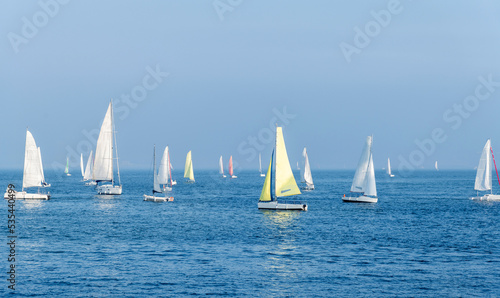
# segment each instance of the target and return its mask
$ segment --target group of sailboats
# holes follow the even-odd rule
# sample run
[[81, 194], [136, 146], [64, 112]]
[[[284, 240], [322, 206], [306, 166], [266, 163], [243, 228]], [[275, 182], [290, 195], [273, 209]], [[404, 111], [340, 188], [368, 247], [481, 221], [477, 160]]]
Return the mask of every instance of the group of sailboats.
[[[233, 162], [232, 156], [231, 155], [229, 160], [228, 167], [228, 173], [230, 178], [233, 179], [238, 178], [236, 177], [238, 176], [234, 175]], [[221, 157], [220, 155], [219, 162], [219, 173], [223, 179], [227, 177], [224, 172], [223, 161], [222, 155]]]
[[[153, 157], [153, 184], [152, 195], [148, 195], [144, 194], [144, 201], [161, 202], [168, 202], [175, 201], [173, 197], [167, 194], [172, 191], [172, 187], [174, 184], [172, 178], [170, 160], [168, 146], [165, 148], [158, 172], [156, 172], [156, 146], [154, 146]], [[155, 194], [161, 194], [162, 192], [165, 196], [155, 196]]]

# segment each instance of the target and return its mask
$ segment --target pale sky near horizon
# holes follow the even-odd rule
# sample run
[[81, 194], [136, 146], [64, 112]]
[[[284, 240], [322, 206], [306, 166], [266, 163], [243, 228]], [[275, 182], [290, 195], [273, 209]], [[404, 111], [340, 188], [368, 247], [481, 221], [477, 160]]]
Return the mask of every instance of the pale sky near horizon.
[[88, 155], [110, 99], [114, 100], [120, 168], [150, 168], [153, 143], [160, 149], [169, 144], [175, 169], [183, 169], [186, 153], [192, 149], [194, 168], [216, 168], [221, 154], [226, 164], [231, 154], [241, 169], [258, 168], [258, 156], [253, 154], [261, 151], [264, 169], [268, 163], [273, 144], [268, 137], [274, 121], [283, 126], [288, 153], [293, 169], [306, 145], [313, 169], [353, 169], [357, 164], [366, 136], [374, 134], [373, 152], [376, 169], [384, 168], [389, 156], [395, 170], [406, 162], [416, 168], [432, 168], [437, 159], [441, 168], [475, 168], [487, 138], [492, 138], [493, 149], [500, 148], [500, 27], [500, 1], [395, 1], [265, 1], [261, 0], [139, 1], [20, 1], [6, 0], [0, 12], [0, 93], [3, 123], [0, 127], [0, 168], [22, 168], [26, 126], [30, 129], [42, 151], [45, 170], [63, 165], [68, 155], [75, 170], [79, 163], [79, 154]]

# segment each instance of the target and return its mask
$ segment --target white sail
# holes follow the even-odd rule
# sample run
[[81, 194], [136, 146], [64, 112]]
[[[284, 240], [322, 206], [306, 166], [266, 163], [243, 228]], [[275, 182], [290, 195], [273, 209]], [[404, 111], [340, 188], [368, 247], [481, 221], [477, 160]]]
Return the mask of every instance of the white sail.
[[84, 169], [83, 157], [83, 153], [81, 153], [80, 164], [82, 178], [84, 178], [85, 174]]
[[[162, 192], [160, 187], [159, 174], [159, 172], [157, 176], [156, 169], [156, 154], [155, 147], [154, 145], [154, 149], [153, 168], [153, 193], [160, 193]], [[167, 152], [168, 154], [168, 151]]]
[[361, 156], [356, 170], [351, 188], [351, 192], [355, 192], [362, 193], [364, 192], [365, 183], [365, 179], [369, 163], [371, 151], [372, 141], [372, 137], [368, 136]]
[[103, 121], [97, 143], [94, 165], [93, 174], [93, 180], [98, 181], [113, 181], [113, 136], [112, 113], [112, 103], [110, 102], [109, 106]]
[[224, 175], [223, 163], [223, 159], [221, 155], [219, 161], [219, 174]]
[[482, 152], [477, 170], [476, 178], [475, 183], [475, 190], [480, 191], [484, 191], [491, 190], [492, 188], [491, 160], [490, 156], [491, 146], [491, 142], [489, 138], [484, 147]]
[[44, 174], [43, 166], [42, 162], [41, 153], [40, 147], [37, 148], [38, 152], [38, 155], [40, 167], [41, 175], [41, 182], [43, 186], [47, 186], [46, 185]]
[[300, 168], [297, 166], [300, 170], [300, 173], [301, 183], [305, 183], [306, 182], [305, 177], [305, 160], [306, 152], [306, 148], [304, 148], [302, 153], [304, 164], [303, 162], [302, 168]]
[[390, 158], [388, 158], [387, 169], [387, 173], [389, 176], [392, 175], [390, 160]]
[[438, 164], [437, 160], [436, 162], [435, 160], [435, 167], [436, 171], [439, 171]]
[[314, 186], [309, 162], [307, 153], [306, 148], [304, 148], [303, 153], [304, 161], [303, 179], [306, 184], [310, 187]]
[[371, 153], [370, 154], [369, 161], [367, 170], [366, 175], [364, 189], [364, 195], [367, 196], [371, 196], [376, 197], [377, 195], [376, 185], [374, 169], [373, 161], [373, 157]]
[[160, 184], [167, 185], [170, 179], [169, 172], [170, 174], [168, 155], [169, 157], [169, 150], [168, 146], [166, 146], [161, 160], [158, 172], [158, 183]]
[[93, 151], [91, 151], [86, 165], [84, 175], [84, 181], [91, 180], [93, 176]]
[[40, 152], [31, 133], [27, 130], [26, 138], [25, 151], [24, 167], [23, 180], [23, 189], [31, 187], [38, 187], [42, 186], [43, 178], [43, 174], [41, 160]]

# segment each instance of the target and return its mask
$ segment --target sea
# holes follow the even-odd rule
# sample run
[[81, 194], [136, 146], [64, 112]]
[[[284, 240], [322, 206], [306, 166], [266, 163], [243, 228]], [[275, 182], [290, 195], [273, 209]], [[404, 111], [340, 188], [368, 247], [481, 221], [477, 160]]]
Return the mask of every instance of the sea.
[[[312, 171], [316, 190], [304, 192], [298, 198], [308, 203], [308, 211], [263, 211], [256, 208], [264, 180], [257, 171], [241, 171], [236, 179], [221, 178], [215, 170], [195, 171], [195, 184], [185, 183], [181, 172], [173, 172], [178, 183], [173, 190], [174, 202], [158, 203], [143, 201], [143, 194], [151, 194], [153, 175], [147, 170], [128, 170], [121, 173], [123, 196], [97, 196], [93, 187], [85, 185], [78, 174], [68, 177], [48, 170], [45, 174], [52, 197], [50, 201], [15, 201], [15, 262], [9, 262], [8, 204], [5, 199], [0, 205], [1, 244], [0, 249], [0, 296], [91, 297], [174, 297], [197, 296], [262, 297], [375, 297], [386, 296], [437, 297], [491, 297], [500, 296], [500, 202], [473, 202], [475, 172], [471, 170], [455, 171], [416, 171], [390, 178], [382, 171], [376, 171], [379, 202], [375, 204], [342, 203], [341, 197], [349, 192], [354, 171]], [[0, 184], [6, 188], [10, 182], [21, 188], [23, 171], [3, 170], [0, 174]], [[8, 274], [11, 264], [15, 264], [15, 291], [9, 288]]]

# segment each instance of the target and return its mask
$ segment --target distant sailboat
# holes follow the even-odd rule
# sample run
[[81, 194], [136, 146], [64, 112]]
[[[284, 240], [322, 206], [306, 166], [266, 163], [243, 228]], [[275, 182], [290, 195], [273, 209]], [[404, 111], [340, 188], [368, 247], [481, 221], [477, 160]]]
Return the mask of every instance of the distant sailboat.
[[[492, 192], [492, 173], [491, 175], [492, 167], [491, 163], [492, 159], [495, 164], [495, 171], [496, 169], [496, 164], [491, 146], [491, 141], [488, 139], [483, 149], [477, 170], [474, 189], [477, 191], [477, 196], [470, 199], [477, 200], [500, 201], [500, 195], [494, 195]], [[479, 191], [490, 191], [490, 194], [486, 194], [482, 196], [479, 195]], [[497, 173], [497, 180], [498, 178], [498, 171]], [[490, 158], [490, 153], [491, 155], [492, 158]], [[499, 182], [500, 185], [500, 179]]]
[[388, 158], [387, 171], [387, 173], [391, 178], [394, 177], [394, 174], [392, 174], [390, 160], [390, 158]]
[[192, 160], [191, 151], [189, 151], [186, 158], [185, 169], [184, 174], [184, 178], [188, 178], [187, 183], [193, 183], [195, 182], [193, 169], [193, 165]]
[[351, 188], [351, 194], [355, 193], [359, 193], [361, 195], [357, 197], [346, 197], [344, 194], [343, 201], [346, 202], [375, 203], [378, 201], [377, 194], [373, 160], [371, 149], [372, 145], [372, 136], [368, 136], [360, 159], [354, 176], [353, 181]]
[[301, 170], [300, 165], [299, 167], [299, 163], [297, 160], [296, 167], [297, 165], [297, 170]]
[[228, 168], [229, 171], [228, 172], [231, 179], [238, 178], [236, 177], [238, 176], [234, 175], [233, 170], [233, 165], [232, 156], [230, 156]]
[[169, 149], [168, 145], [165, 149], [161, 160], [159, 169], [158, 174], [158, 179], [161, 189], [162, 187], [163, 192], [167, 192], [172, 190], [172, 186], [176, 184], [173, 180], [172, 176], [170, 158], [169, 153]]
[[265, 177], [265, 174], [262, 173], [261, 157], [261, 153], [259, 153], [259, 169], [260, 175], [261, 177]]
[[[12, 193], [16, 199], [50, 200], [50, 193], [41, 193], [39, 188], [49, 187], [50, 185], [45, 182], [40, 147], [37, 147], [33, 135], [27, 129], [26, 134], [25, 153], [24, 164], [22, 191], [15, 191]], [[24, 189], [36, 187], [38, 188], [38, 193], [27, 193]], [[10, 199], [7, 191], [4, 196], [5, 199]]]
[[219, 174], [223, 177], [221, 178], [226, 178], [226, 175], [224, 173], [223, 163], [223, 159], [221, 155], [219, 161]]
[[275, 147], [273, 151], [266, 176], [258, 204], [258, 209], [287, 210], [307, 210], [307, 204], [294, 201], [280, 201], [279, 198], [301, 194], [294, 177], [287, 154], [282, 131], [282, 127], [276, 127], [276, 136]]
[[[160, 177], [164, 178], [162, 177], [165, 173], [156, 173], [156, 154], [155, 147], [154, 145], [153, 162], [153, 186], [152, 195], [148, 195], [144, 194], [144, 201], [161, 202], [173, 201], [175, 199], [172, 197], [167, 197], [167, 192], [165, 192], [165, 196], [159, 197], [154, 195], [157, 193], [162, 193], [162, 189], [160, 187]], [[168, 154], [168, 147], [165, 149]]]
[[65, 168], [64, 174], [67, 176], [71, 176], [71, 174], [69, 172], [69, 159], [67, 156], [67, 162]]
[[438, 165], [438, 161], [435, 161], [435, 165], [433, 166], [435, 166], [435, 170], [438, 171], [439, 171]]
[[314, 185], [313, 181], [309, 162], [306, 148], [304, 148], [302, 153], [304, 160], [303, 170], [301, 170], [301, 181], [306, 184], [305, 185], [302, 189], [307, 190], [314, 190]]
[[83, 155], [83, 153], [81, 153], [80, 163], [80, 167], [81, 171], [82, 179], [84, 178], [84, 173], [85, 175], [84, 170]]
[[[93, 171], [93, 180], [97, 182], [96, 190], [99, 195], [122, 195], [122, 187], [120, 179], [116, 141], [114, 130], [113, 117], [113, 108], [112, 101], [109, 102], [108, 108], [101, 127], [97, 143]], [[113, 166], [114, 156], [113, 152], [116, 156], [116, 160], [118, 180], [118, 185], [115, 185]]]
[[86, 165], [84, 173], [83, 181], [89, 181], [85, 184], [88, 185], [93, 186], [97, 184], [93, 179], [93, 166], [94, 162], [93, 155], [93, 151], [91, 151], [88, 159]]

